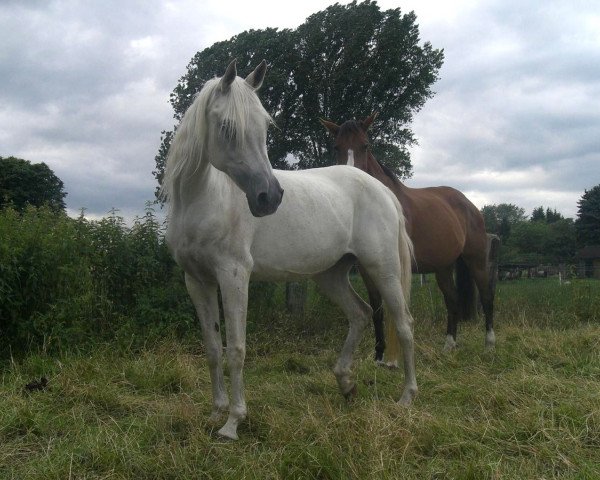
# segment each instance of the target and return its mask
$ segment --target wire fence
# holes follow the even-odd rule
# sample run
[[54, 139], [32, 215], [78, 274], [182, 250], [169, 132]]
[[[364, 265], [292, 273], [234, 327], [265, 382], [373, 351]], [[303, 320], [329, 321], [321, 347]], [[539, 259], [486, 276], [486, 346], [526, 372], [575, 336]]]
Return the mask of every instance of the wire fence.
[[541, 265], [536, 266], [511, 264], [499, 265], [498, 272], [498, 279], [502, 281], [524, 278], [538, 278], [557, 277], [559, 281], [563, 281], [575, 278], [595, 278], [600, 279], [600, 263], [581, 263], [579, 264]]

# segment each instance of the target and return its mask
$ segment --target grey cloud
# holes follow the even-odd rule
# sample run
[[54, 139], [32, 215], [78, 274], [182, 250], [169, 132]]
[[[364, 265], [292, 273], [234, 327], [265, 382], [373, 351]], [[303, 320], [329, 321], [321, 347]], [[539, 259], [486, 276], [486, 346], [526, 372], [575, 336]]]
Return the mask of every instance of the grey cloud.
[[[0, 156], [15, 155], [35, 161], [46, 161], [65, 182], [70, 211], [87, 206], [89, 214], [104, 214], [114, 206], [126, 212], [141, 212], [145, 201], [153, 198], [155, 183], [151, 174], [162, 130], [173, 126], [168, 96], [194, 52], [248, 28], [265, 28], [237, 17], [233, 7], [226, 19], [211, 12], [209, 5], [193, 2], [150, 2], [4, 1], [0, 6], [0, 28], [4, 33], [0, 51]], [[445, 50], [446, 60], [434, 89], [437, 93], [416, 116], [413, 127], [421, 145], [412, 149], [415, 175], [408, 183], [414, 186], [449, 184], [469, 193], [477, 204], [511, 202], [530, 210], [541, 203], [573, 216], [582, 191], [600, 182], [600, 37], [586, 22], [600, 11], [592, 2], [523, 2], [519, 0], [493, 0], [466, 4], [451, 21], [418, 17], [422, 38]], [[380, 1], [382, 8], [396, 7], [385, 0]], [[210, 37], [222, 31], [223, 38]]]

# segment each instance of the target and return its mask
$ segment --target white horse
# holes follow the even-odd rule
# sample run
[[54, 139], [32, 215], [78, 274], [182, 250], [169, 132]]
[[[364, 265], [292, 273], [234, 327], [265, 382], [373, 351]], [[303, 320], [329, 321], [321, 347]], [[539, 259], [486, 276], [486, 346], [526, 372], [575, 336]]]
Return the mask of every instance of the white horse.
[[[417, 392], [414, 364], [412, 319], [406, 302], [410, 292], [412, 246], [406, 232], [401, 206], [392, 193], [378, 181], [356, 168], [339, 166], [303, 171], [273, 171], [267, 155], [266, 138], [270, 118], [255, 93], [262, 83], [267, 68], [264, 60], [245, 80], [237, 77], [235, 60], [228, 67], [223, 77], [208, 81], [184, 116], [170, 147], [163, 187], [170, 205], [167, 241], [173, 256], [185, 272], [186, 285], [200, 319], [212, 384], [213, 406], [211, 420], [216, 422], [227, 409], [230, 415], [218, 434], [237, 440], [237, 426], [247, 415], [242, 373], [245, 355], [245, 338], [249, 279], [276, 280], [312, 277], [329, 297], [342, 308], [349, 321], [349, 332], [334, 371], [341, 393], [349, 398], [357, 392], [351, 376], [352, 356], [371, 317], [371, 308], [353, 291], [348, 278], [349, 269], [357, 261], [366, 269], [384, 298], [403, 348], [405, 380], [400, 402], [408, 406]], [[221, 288], [226, 330], [227, 356], [231, 382], [231, 404], [224, 383], [217, 292]]]

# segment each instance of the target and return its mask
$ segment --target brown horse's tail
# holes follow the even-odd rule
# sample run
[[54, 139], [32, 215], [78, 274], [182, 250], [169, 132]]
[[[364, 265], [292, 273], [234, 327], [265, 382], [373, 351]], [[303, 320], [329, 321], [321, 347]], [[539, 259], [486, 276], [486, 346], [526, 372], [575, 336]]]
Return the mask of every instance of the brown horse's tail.
[[474, 319], [477, 315], [477, 299], [475, 282], [464, 260], [460, 256], [456, 262], [456, 282], [458, 297], [458, 309], [459, 319], [469, 320]]

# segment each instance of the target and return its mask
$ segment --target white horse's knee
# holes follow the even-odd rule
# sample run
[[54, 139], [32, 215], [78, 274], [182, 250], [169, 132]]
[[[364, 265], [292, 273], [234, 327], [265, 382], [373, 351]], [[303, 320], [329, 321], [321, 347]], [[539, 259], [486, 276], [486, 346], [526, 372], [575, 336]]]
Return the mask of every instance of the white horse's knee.
[[207, 361], [210, 367], [216, 367], [221, 359], [222, 349], [217, 346], [209, 346], [205, 345], [205, 348]]
[[[361, 314], [356, 317], [356, 321], [358, 328], [362, 331], [366, 328], [367, 328], [371, 321], [372, 315], [372, 313], [370, 313], [362, 312]], [[369, 311], [372, 312], [372, 309], [369, 308]]]
[[227, 357], [230, 367], [238, 366], [241, 367], [244, 361], [246, 351], [245, 346], [241, 345], [229, 345], [227, 348]]
[[411, 324], [407, 322], [402, 322], [397, 328], [397, 333], [400, 340], [403, 345], [408, 344], [413, 344], [414, 340], [413, 330]]

